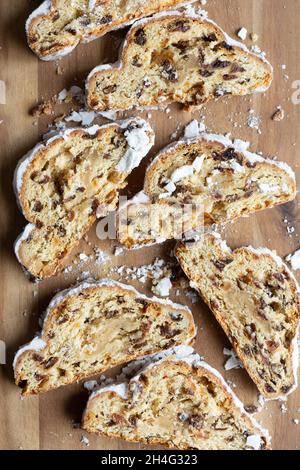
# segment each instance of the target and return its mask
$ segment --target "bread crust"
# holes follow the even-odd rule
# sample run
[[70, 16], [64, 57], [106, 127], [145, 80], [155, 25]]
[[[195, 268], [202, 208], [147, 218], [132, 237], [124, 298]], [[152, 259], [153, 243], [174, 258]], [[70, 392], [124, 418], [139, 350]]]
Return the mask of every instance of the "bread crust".
[[[98, 282], [81, 284], [75, 287], [59, 293], [52, 299], [46, 312], [42, 330], [38, 340], [44, 343], [43, 349], [47, 349], [51, 344], [51, 332], [56, 321], [61, 315], [65, 302], [71, 302], [76, 299], [80, 299], [80, 294], [82, 293], [95, 295], [100, 289], [107, 289], [113, 292], [117, 295], [129, 295], [133, 299], [150, 301], [151, 305], [161, 307], [166, 305], [171, 307], [177, 313], [181, 314], [186, 320], [188, 324], [188, 328], [185, 332], [186, 344], [193, 344], [196, 333], [196, 328], [192, 313], [186, 306], [180, 305], [167, 300], [150, 297], [145, 296], [129, 285], [122, 284], [116, 281], [104, 279]], [[15, 381], [17, 385], [24, 380], [22, 373], [22, 365], [27, 357], [31, 357], [38, 349], [30, 349], [30, 342], [29, 345], [21, 348], [17, 353], [14, 361]], [[75, 383], [82, 380], [99, 374], [110, 368], [121, 364], [112, 358], [109, 366], [105, 367], [99, 365], [99, 367], [93, 367], [92, 373], [88, 371], [76, 374], [72, 380], [65, 382], [59, 386]], [[27, 396], [46, 392], [58, 387], [46, 385], [35, 390], [26, 388], [22, 390], [22, 395]], [[137, 359], [141, 356], [136, 351], [135, 353], [124, 355], [124, 359], [123, 364]], [[152, 347], [148, 354], [154, 354], [159, 352], [159, 349]]]
[[[86, 81], [87, 99], [87, 103], [90, 108], [98, 111], [102, 111], [114, 109], [128, 109], [134, 105], [124, 108], [121, 106], [105, 106], [100, 104], [96, 104], [97, 99], [96, 86], [97, 79], [108, 77], [111, 84], [115, 75], [116, 77], [129, 67], [129, 52], [134, 40], [136, 32], [142, 27], [158, 22], [162, 24], [167, 23], [173, 20], [184, 19], [209, 27], [212, 33], [218, 37], [219, 42], [226, 43], [230, 39], [217, 24], [200, 16], [189, 16], [189, 12], [182, 12], [170, 12], [170, 13], [154, 15], [153, 17], [142, 20], [133, 25], [128, 33], [119, 53], [120, 60], [114, 64], [101, 66], [97, 67], [91, 71]], [[270, 87], [273, 77], [273, 70], [271, 66], [267, 61], [251, 52], [241, 43], [234, 42], [234, 47], [240, 54], [250, 56], [258, 65], [264, 65], [265, 71], [265, 79], [262, 85], [257, 86], [257, 91], [265, 91]], [[147, 101], [146, 105], [135, 98], [134, 106], [165, 106], [173, 102], [178, 102], [183, 104], [186, 110], [191, 111], [199, 108], [215, 97], [209, 96], [198, 105], [192, 105], [184, 102], [178, 96], [174, 95], [170, 98], [164, 96], [163, 103], [158, 96], [154, 97], [152, 101]], [[246, 93], [241, 92], [234, 95], [242, 95]]]
[[[36, 10], [31, 14], [27, 21], [26, 27], [27, 39], [28, 44], [32, 51], [42, 60], [56, 60], [70, 53], [79, 43], [86, 43], [99, 38], [103, 36], [110, 31], [128, 26], [136, 20], [159, 12], [165, 9], [171, 8], [175, 6], [179, 6], [188, 3], [181, 0], [157, 0], [150, 2], [146, 2], [146, 4], [134, 11], [127, 13], [122, 17], [116, 18], [109, 22], [96, 24], [92, 27], [84, 26], [75, 35], [69, 34], [67, 39], [63, 44], [55, 43], [50, 47], [40, 47], [39, 43], [36, 39], [36, 34], [37, 26], [46, 21], [53, 20], [59, 13], [59, 0], [47, 0]], [[102, 0], [101, 5], [103, 8], [104, 17], [109, 14], [113, 17], [116, 13], [112, 0]], [[88, 9], [83, 11], [83, 15], [91, 13]], [[89, 3], [82, 1], [84, 9], [84, 4]], [[41, 8], [43, 4], [45, 8]], [[197, 0], [192, 0], [190, 3]]]
[[[300, 324], [300, 301], [299, 288], [296, 280], [293, 275], [283, 263], [281, 267], [285, 276], [289, 281], [289, 286], [292, 292], [295, 304], [296, 316], [296, 322], [298, 325], [295, 329], [293, 338], [290, 338], [289, 349], [290, 363], [291, 361], [289, 375], [293, 382], [287, 391], [267, 392], [265, 388], [265, 381], [253, 372], [248, 362], [249, 359], [236, 339], [232, 337], [232, 332], [226, 322], [226, 316], [222, 310], [217, 308], [205, 291], [198, 288], [193, 273], [193, 268], [186, 261], [185, 256], [188, 251], [187, 244], [183, 242], [179, 242], [176, 247], [176, 255], [181, 267], [191, 282], [192, 287], [195, 288], [204, 301], [209, 307], [231, 343], [237, 355], [242, 361], [247, 372], [258, 388], [260, 392], [265, 398], [273, 400], [283, 398], [292, 393], [298, 385], [297, 381], [298, 359], [295, 357], [298, 353], [298, 340]], [[279, 268], [279, 258], [267, 253], [256, 253], [252, 248], [242, 247], [230, 252], [230, 256], [234, 259], [240, 254], [245, 255], [245, 258], [250, 259], [255, 263], [264, 259], [273, 264], [277, 263], [278, 270]], [[219, 251], [220, 259], [227, 254], [219, 245]], [[215, 235], [207, 234], [203, 238], [215, 240]], [[196, 249], [196, 242], [194, 250]]]

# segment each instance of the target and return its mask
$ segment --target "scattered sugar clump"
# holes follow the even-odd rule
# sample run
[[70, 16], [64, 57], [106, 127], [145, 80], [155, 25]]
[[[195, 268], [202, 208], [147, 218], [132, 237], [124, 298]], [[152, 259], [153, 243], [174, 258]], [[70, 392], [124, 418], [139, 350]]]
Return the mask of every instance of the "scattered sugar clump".
[[248, 33], [247, 29], [244, 27], [243, 27], [237, 32], [237, 36], [244, 41], [246, 40]]
[[286, 257], [286, 261], [290, 263], [293, 270], [299, 270], [300, 268], [300, 250], [298, 250], [293, 254], [291, 254]]
[[238, 369], [243, 368], [243, 365], [240, 360], [236, 355], [234, 351], [235, 350], [230, 350], [226, 348], [223, 349], [223, 354], [228, 357], [228, 359], [225, 364], [224, 367], [226, 371], [228, 371], [234, 369]]
[[87, 448], [90, 444], [90, 441], [89, 440], [86, 436], [82, 435], [80, 441], [80, 442], [86, 446]]

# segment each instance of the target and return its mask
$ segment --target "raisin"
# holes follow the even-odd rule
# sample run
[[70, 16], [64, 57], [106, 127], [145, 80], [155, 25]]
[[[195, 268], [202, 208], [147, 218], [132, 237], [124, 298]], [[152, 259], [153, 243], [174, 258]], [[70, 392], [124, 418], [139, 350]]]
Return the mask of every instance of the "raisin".
[[258, 412], [258, 407], [254, 405], [245, 405], [244, 408], [247, 413], [252, 414], [253, 414]]
[[178, 79], [178, 73], [173, 64], [167, 59], [163, 61], [162, 66], [163, 69], [162, 74], [163, 78], [164, 78], [172, 82], [176, 82]]
[[292, 389], [293, 385], [288, 385], [290, 386], [283, 386], [281, 389], [281, 391], [285, 394], [286, 394]]
[[222, 42], [217, 45], [216, 45], [214, 49], [216, 49], [218, 46], [219, 50], [221, 48], [223, 48], [229, 51], [233, 51], [234, 49], [234, 47], [229, 44], [225, 41], [222, 41]]
[[200, 47], [198, 50], [198, 55], [199, 61], [200, 63], [204, 63], [205, 59], [205, 55], [202, 49]]
[[202, 37], [203, 41], [208, 42], [213, 42], [217, 41], [217, 36], [213, 33], [212, 33], [208, 35], [203, 37], [203, 39]]
[[240, 73], [245, 72], [245, 69], [243, 67], [236, 63], [233, 63], [230, 71], [232, 73]]
[[72, 210], [68, 212], [67, 215], [67, 220], [70, 222], [74, 220], [75, 216], [75, 212]]
[[267, 384], [266, 383], [265, 388], [266, 392], [269, 393], [275, 393], [275, 391], [273, 387], [271, 385]]
[[247, 345], [245, 345], [242, 349], [243, 353], [247, 356], [251, 356], [252, 354], [251, 348]]
[[87, 26], [91, 24], [91, 22], [90, 18], [86, 16], [86, 17], [81, 18], [80, 21], [80, 25], [83, 26]]
[[57, 320], [57, 324], [60, 324], [58, 325], [65, 323], [69, 320], [69, 318], [68, 314], [67, 314], [60, 316]]
[[197, 414], [192, 414], [194, 415], [190, 416], [189, 420], [188, 420], [190, 425], [195, 428], [198, 429], [202, 429], [203, 424], [204, 420], [202, 416]]
[[95, 214], [98, 208], [100, 203], [99, 203], [98, 199], [94, 199], [91, 206], [92, 212], [94, 214]]
[[132, 426], [136, 426], [138, 418], [138, 415], [134, 415], [130, 416], [128, 420], [129, 422]]
[[36, 372], [34, 375], [36, 379], [36, 380], [41, 381], [46, 378], [46, 376], [38, 373]]
[[109, 319], [117, 316], [119, 312], [116, 310], [110, 310], [104, 313], [105, 318], [108, 318]]
[[279, 343], [275, 341], [270, 340], [266, 342], [266, 344], [268, 351], [273, 352], [277, 350], [279, 346]]
[[178, 20], [176, 20], [168, 25], [168, 30], [172, 32], [178, 31], [185, 32], [189, 30], [190, 28], [188, 21]]
[[170, 339], [180, 334], [182, 330], [178, 329], [172, 329], [170, 325], [171, 324], [166, 323], [162, 325], [159, 326], [161, 335], [167, 337], [165, 338]]
[[137, 30], [135, 34], [135, 43], [139, 45], [143, 45], [146, 44], [147, 40], [146, 35], [144, 31], [145, 30], [141, 28]]
[[42, 228], [44, 224], [39, 220], [36, 220], [35, 224], [38, 229], [41, 229]]
[[131, 64], [136, 67], [142, 67], [142, 63], [139, 60], [139, 56], [136, 55], [132, 60]]
[[284, 283], [285, 279], [283, 274], [281, 273], [276, 273], [275, 272], [274, 277], [278, 282], [283, 283]]
[[171, 319], [174, 321], [178, 322], [183, 320], [183, 316], [179, 313], [175, 312], [171, 312], [170, 315]]
[[187, 41], [179, 41], [179, 42], [175, 44], [171, 44], [174, 45], [172, 46], [180, 50], [181, 52], [181, 54], [185, 52], [189, 45], [189, 42]]
[[117, 85], [115, 84], [113, 85], [107, 86], [103, 89], [103, 93], [106, 94], [114, 93], [116, 91], [117, 87]]
[[48, 369], [54, 366], [58, 361], [59, 360], [58, 357], [52, 357], [48, 359], [44, 364], [45, 369]]
[[54, 22], [57, 21], [60, 17], [60, 13], [58, 11], [54, 12], [54, 13], [52, 17], [52, 21]]
[[84, 187], [79, 187], [75, 190], [78, 192], [81, 192], [82, 193], [86, 191], [86, 188]]
[[213, 68], [225, 68], [231, 65], [231, 62], [227, 61], [223, 61], [219, 59], [217, 59], [211, 64]]
[[223, 78], [226, 82], [227, 81], [233, 80], [237, 78], [237, 76], [233, 74], [225, 74], [224, 76], [223, 74]]
[[56, 227], [57, 229], [57, 231], [60, 237], [62, 237], [62, 238], [66, 236], [66, 232], [67, 233], [65, 228], [64, 227], [60, 225], [61, 226]]
[[213, 263], [215, 266], [219, 271], [223, 271], [227, 265], [231, 264], [233, 261], [233, 259], [231, 258], [228, 258], [224, 259], [213, 261]]
[[43, 359], [44, 358], [40, 355], [36, 353], [34, 353], [32, 357], [34, 361], [41, 362]]
[[34, 202], [33, 211], [37, 212], [41, 212], [43, 208], [43, 204], [39, 201], [36, 201], [35, 204]]
[[201, 76], [205, 78], [208, 77], [212, 76], [214, 72], [212, 71], [210, 71], [206, 69], [201, 69], [200, 72], [199, 72]]
[[112, 20], [112, 16], [110, 15], [105, 15], [107, 16], [103, 16], [99, 21], [99, 24], [106, 24], [111, 22]]
[[76, 29], [72, 28], [66, 28], [66, 29], [65, 31], [69, 33], [70, 33], [70, 34], [75, 36], [77, 33]]

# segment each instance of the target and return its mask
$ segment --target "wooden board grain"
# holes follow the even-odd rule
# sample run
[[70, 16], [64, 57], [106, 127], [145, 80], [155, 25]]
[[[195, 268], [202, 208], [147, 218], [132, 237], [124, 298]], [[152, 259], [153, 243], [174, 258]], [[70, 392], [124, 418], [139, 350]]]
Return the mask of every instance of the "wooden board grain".
[[[13, 254], [13, 242], [25, 223], [17, 209], [11, 183], [15, 166], [19, 158], [32, 147], [45, 131], [50, 120], [42, 117], [36, 126], [28, 112], [31, 107], [42, 99], [50, 98], [65, 87], [75, 84], [82, 85], [83, 80], [92, 67], [100, 63], [114, 61], [117, 56], [117, 46], [125, 32], [117, 32], [77, 49], [60, 63], [65, 73], [57, 75], [56, 64], [39, 61], [26, 46], [24, 27], [26, 16], [41, 2], [21, 0], [0, 0], [0, 78], [6, 85], [6, 104], [0, 104], [1, 165], [0, 208], [1, 259], [0, 264], [0, 337], [7, 345], [7, 365], [1, 366], [0, 377], [0, 449], [87, 449], [79, 440], [84, 433], [72, 425], [79, 422], [87, 395], [80, 384], [60, 389], [42, 396], [21, 400], [19, 391], [13, 382], [12, 367], [13, 356], [18, 346], [31, 339], [38, 326], [38, 318], [56, 290], [67, 287], [76, 281], [81, 271], [88, 270], [97, 278], [108, 274], [112, 264], [142, 265], [153, 261], [156, 256], [166, 258], [171, 248], [170, 244], [147, 249], [111, 259], [105, 266], [93, 265], [85, 266], [68, 275], [64, 274], [36, 285], [30, 283], [21, 270]], [[156, 143], [147, 160], [170, 141], [171, 134], [193, 118], [205, 117], [207, 126], [218, 133], [231, 132], [235, 137], [251, 140], [253, 150], [259, 150], [268, 155], [276, 155], [293, 166], [300, 178], [298, 150], [300, 146], [299, 122], [300, 106], [292, 103], [293, 83], [299, 79], [300, 44], [300, 0], [209, 0], [206, 7], [211, 17], [233, 36], [239, 27], [244, 26], [259, 37], [258, 44], [267, 54], [274, 67], [275, 79], [271, 90], [264, 95], [255, 95], [240, 99], [224, 99], [193, 114], [182, 112], [178, 106], [172, 106], [169, 114], [152, 110], [150, 120], [156, 131]], [[233, 247], [248, 244], [276, 249], [283, 257], [300, 246], [299, 197], [295, 202], [239, 221], [228, 227], [225, 232], [228, 241]], [[192, 304], [183, 296], [175, 296], [174, 290], [172, 297], [191, 306], [199, 328], [196, 349], [211, 364], [219, 369], [227, 379], [235, 383], [238, 396], [247, 404], [256, 402], [257, 390], [243, 370], [225, 372], [222, 349], [229, 344], [217, 323], [202, 302]], [[300, 418], [300, 389], [287, 399], [287, 413], [282, 413], [279, 402], [268, 403], [257, 417], [271, 432], [274, 449], [300, 449], [300, 427], [292, 421]], [[121, 441], [89, 437], [90, 443], [89, 449], [135, 449], [143, 447]], [[134, 192], [142, 186], [145, 163], [130, 179], [130, 190]], [[260, 133], [246, 126], [250, 108], [261, 118]], [[97, 241], [94, 227], [89, 234], [89, 241], [112, 254], [114, 243]], [[275, 122], [270, 119], [279, 104], [285, 109], [285, 119], [281, 122]], [[135, 286], [149, 294], [149, 287], [136, 282]], [[90, 245], [83, 241], [79, 250], [88, 252]], [[295, 228], [294, 232], [289, 236], [287, 226]], [[138, 113], [146, 118], [149, 113]]]

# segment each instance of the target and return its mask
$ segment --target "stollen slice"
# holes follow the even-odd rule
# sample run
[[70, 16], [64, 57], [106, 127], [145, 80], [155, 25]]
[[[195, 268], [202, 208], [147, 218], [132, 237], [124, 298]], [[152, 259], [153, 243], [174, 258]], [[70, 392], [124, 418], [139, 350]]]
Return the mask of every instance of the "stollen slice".
[[272, 67], [263, 57], [250, 52], [245, 45], [233, 40], [212, 21], [190, 9], [183, 11], [176, 11], [161, 13], [136, 22], [129, 31], [119, 55], [120, 59], [117, 63], [100, 65], [92, 70], [86, 81], [87, 102], [91, 109], [101, 111], [130, 109], [134, 106], [141, 107], [160, 106], [175, 102], [181, 103], [188, 110], [201, 107], [205, 102], [225, 96], [240, 96], [256, 92], [265, 92], [271, 84], [273, 75]]
[[42, 278], [52, 276], [62, 267], [68, 255], [96, 220], [97, 215], [105, 215], [116, 208], [120, 189], [126, 186], [126, 178], [140, 163], [154, 143], [154, 133], [147, 122], [138, 118], [109, 124], [101, 127], [96, 125], [89, 128], [68, 129], [38, 145], [21, 160], [15, 172], [15, 189], [19, 205], [26, 219], [30, 222], [16, 242], [15, 249], [18, 260], [33, 278]]
[[48, 61], [56, 60], [72, 52], [79, 43], [86, 43], [98, 38], [110, 31], [130, 25], [135, 20], [183, 3], [183, 0], [154, 0], [150, 2], [142, 0], [47, 0], [31, 13], [26, 23], [27, 40], [30, 48], [40, 59]]
[[257, 422], [245, 412], [242, 404], [217, 371], [201, 360], [192, 348], [182, 346], [152, 358], [141, 370], [128, 381], [114, 383], [93, 392], [89, 399], [83, 418], [83, 429], [95, 434], [155, 445], [161, 445], [184, 450], [253, 450], [266, 449], [270, 443], [267, 432], [261, 429]]
[[273, 252], [265, 248], [255, 249], [251, 247], [243, 247], [232, 251], [218, 234], [205, 234], [195, 243], [179, 243], [176, 250], [176, 255], [183, 270], [191, 282], [191, 286], [195, 288], [210, 308], [225, 332], [248, 373], [258, 388], [261, 394], [268, 399], [275, 399], [286, 396], [297, 388], [298, 350], [298, 342], [300, 311], [299, 288], [293, 275], [281, 259]]
[[195, 336], [196, 330], [191, 311], [187, 307], [162, 299], [145, 297], [131, 286], [107, 279], [96, 282], [87, 282], [58, 294], [53, 298], [46, 312], [42, 332], [30, 343], [18, 350], [14, 360], [15, 383], [22, 389], [22, 395], [37, 394], [99, 374], [110, 368], [150, 354], [183, 344], [190, 344]]
[[195, 230], [220, 224], [224, 224], [246, 215], [292, 201], [296, 196], [296, 179], [293, 170], [285, 163], [265, 158], [249, 151], [249, 143], [239, 140], [232, 140], [221, 135], [203, 133], [196, 137], [176, 142], [162, 150], [148, 167], [146, 172], [143, 191], [137, 195], [119, 210], [117, 224], [117, 236], [121, 244], [128, 248], [136, 248], [172, 239], [190, 238]]

